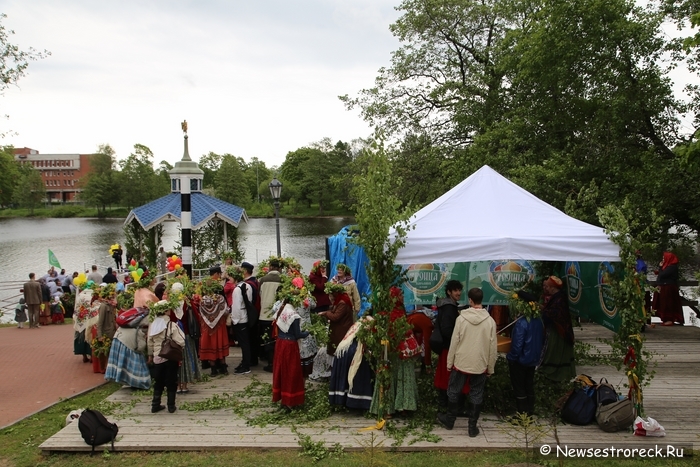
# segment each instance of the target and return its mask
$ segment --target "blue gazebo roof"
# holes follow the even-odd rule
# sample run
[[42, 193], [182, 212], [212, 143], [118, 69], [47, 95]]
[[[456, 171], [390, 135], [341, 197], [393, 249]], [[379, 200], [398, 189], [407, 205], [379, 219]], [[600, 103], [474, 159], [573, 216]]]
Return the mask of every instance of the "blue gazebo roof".
[[[192, 229], [198, 229], [211, 219], [216, 217], [237, 228], [241, 220], [248, 221], [245, 209], [199, 192], [191, 193], [191, 215]], [[167, 220], [181, 220], [181, 193], [170, 193], [170, 194], [134, 209], [130, 212], [125, 221], [126, 225], [135, 218], [145, 230], [149, 230], [155, 226]]]

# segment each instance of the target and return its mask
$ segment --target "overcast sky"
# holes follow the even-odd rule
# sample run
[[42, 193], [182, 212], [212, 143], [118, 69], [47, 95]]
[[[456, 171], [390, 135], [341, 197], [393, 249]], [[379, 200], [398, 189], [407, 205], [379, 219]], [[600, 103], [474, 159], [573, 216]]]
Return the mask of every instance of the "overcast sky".
[[370, 135], [370, 130], [355, 111], [347, 111], [337, 97], [372, 86], [378, 69], [389, 64], [390, 54], [399, 44], [387, 28], [400, 16], [394, 8], [400, 0], [162, 0], [158, 1], [38, 0], [2, 0], [0, 12], [8, 14], [3, 26], [16, 32], [9, 40], [23, 48], [48, 49], [52, 56], [30, 64], [27, 76], [0, 98], [0, 115], [8, 114], [11, 119], [0, 121], [0, 131], [14, 130], [19, 135], [6, 137], [0, 144], [29, 147], [45, 154], [94, 153], [99, 144], [108, 143], [116, 150], [118, 159], [128, 156], [136, 142], [152, 148], [156, 164], [163, 159], [173, 163], [183, 156], [180, 121], [188, 120], [190, 153], [195, 160], [209, 151], [234, 154], [247, 160], [257, 156], [269, 166], [282, 164], [286, 153], [325, 137], [346, 141]]

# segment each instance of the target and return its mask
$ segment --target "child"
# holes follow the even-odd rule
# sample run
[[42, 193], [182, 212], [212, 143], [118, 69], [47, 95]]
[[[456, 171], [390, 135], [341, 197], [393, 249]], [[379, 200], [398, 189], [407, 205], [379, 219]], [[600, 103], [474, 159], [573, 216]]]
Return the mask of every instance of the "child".
[[27, 321], [27, 306], [24, 298], [20, 298], [18, 303], [15, 309], [15, 320], [18, 324], [18, 328], [23, 329], [23, 323]]

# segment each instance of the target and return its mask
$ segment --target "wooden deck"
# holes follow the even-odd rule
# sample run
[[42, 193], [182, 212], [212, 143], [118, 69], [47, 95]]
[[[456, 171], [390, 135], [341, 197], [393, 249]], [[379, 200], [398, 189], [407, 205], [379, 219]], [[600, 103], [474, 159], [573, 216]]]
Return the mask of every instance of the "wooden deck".
[[[700, 401], [700, 328], [673, 326], [648, 329], [646, 348], [656, 353], [657, 369], [651, 385], [645, 389], [645, 408], [648, 415], [658, 420], [666, 428], [667, 436], [662, 439], [634, 437], [631, 432], [605, 433], [594, 424], [583, 427], [560, 424], [556, 428], [560, 444], [578, 445], [652, 446], [656, 443], [700, 447], [700, 438], [695, 429]], [[241, 448], [300, 450], [299, 438], [290, 427], [269, 425], [263, 428], [248, 425], [229, 408], [194, 412], [180, 409], [173, 414], [165, 412], [150, 414], [150, 397], [132, 393], [130, 389], [121, 389], [107, 399], [122, 406], [121, 415], [107, 417], [119, 424], [119, 435], [115, 444], [116, 451], [182, 451], [221, 450]], [[329, 448], [337, 443], [349, 451], [366, 449], [372, 433], [376, 434], [375, 445], [381, 443], [381, 448], [405, 451], [428, 450], [458, 451], [462, 450], [523, 448], [524, 444], [512, 440], [501, 422], [493, 414], [483, 414], [479, 422], [481, 432], [477, 438], [469, 438], [466, 433], [466, 419], [459, 418], [452, 432], [436, 426], [432, 432], [442, 438], [438, 443], [423, 441], [410, 444], [410, 436], [399, 446], [391, 446], [395, 440], [382, 431], [364, 432], [357, 431], [374, 423], [359, 414], [335, 414], [331, 418], [310, 424], [299, 424], [296, 431], [310, 436], [313, 441], [324, 441]], [[177, 396], [177, 404], [207, 400], [216, 394], [233, 394], [243, 390], [254, 378], [269, 382], [272, 375], [259, 369], [250, 375], [217, 377], [208, 382], [192, 385], [190, 394]], [[90, 450], [81, 437], [75, 422], [42, 443], [40, 447], [43, 453]], [[599, 325], [586, 324], [576, 331], [577, 338], [605, 350], [607, 346], [598, 342], [598, 338], [610, 337], [612, 333]], [[613, 367], [581, 367], [577, 370], [596, 378], [605, 377], [619, 389], [627, 379]], [[238, 362], [238, 357], [231, 356], [229, 362]], [[543, 442], [554, 443], [553, 435]]]

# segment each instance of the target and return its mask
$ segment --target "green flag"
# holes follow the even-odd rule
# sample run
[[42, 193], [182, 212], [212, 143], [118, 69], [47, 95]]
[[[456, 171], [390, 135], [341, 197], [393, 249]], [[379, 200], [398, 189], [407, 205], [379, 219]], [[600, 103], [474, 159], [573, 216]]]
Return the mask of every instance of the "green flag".
[[59, 262], [54, 253], [49, 249], [48, 251], [49, 259], [49, 263], [50, 265], [60, 269], [61, 267]]

